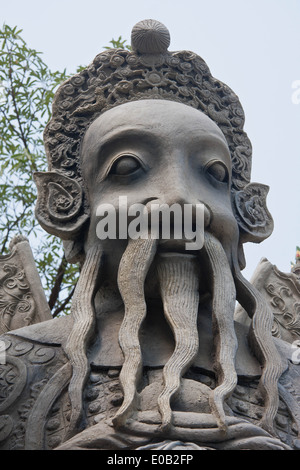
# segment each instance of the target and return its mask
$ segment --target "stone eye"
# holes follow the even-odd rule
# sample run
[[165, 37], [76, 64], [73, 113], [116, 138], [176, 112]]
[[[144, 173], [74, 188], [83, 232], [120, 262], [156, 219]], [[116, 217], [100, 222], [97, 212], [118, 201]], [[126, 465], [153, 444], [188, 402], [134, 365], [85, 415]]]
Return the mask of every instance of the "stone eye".
[[135, 157], [128, 155], [124, 155], [116, 160], [112, 167], [111, 172], [112, 174], [116, 175], [125, 176], [133, 174], [136, 171], [141, 168], [141, 166], [139, 162]]
[[223, 163], [216, 161], [207, 165], [206, 170], [208, 174], [209, 174], [215, 179], [220, 182], [228, 182], [228, 171], [226, 167]]

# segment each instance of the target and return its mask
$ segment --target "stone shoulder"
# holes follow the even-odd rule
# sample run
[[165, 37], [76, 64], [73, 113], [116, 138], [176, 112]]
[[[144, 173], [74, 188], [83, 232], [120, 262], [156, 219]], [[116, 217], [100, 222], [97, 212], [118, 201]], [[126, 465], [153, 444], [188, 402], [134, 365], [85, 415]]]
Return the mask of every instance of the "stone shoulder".
[[0, 336], [2, 347], [2, 360], [0, 366], [0, 449], [11, 450], [29, 449], [37, 445], [43, 447], [46, 419], [55, 401], [67, 386], [70, 374], [70, 367], [63, 349], [57, 344], [46, 343], [32, 340], [11, 333]]

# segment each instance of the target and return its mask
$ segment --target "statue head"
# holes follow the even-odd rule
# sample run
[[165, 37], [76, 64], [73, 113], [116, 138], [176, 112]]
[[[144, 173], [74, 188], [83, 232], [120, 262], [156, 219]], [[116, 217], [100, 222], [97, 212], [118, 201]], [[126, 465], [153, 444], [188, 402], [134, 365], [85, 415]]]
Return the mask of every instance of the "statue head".
[[39, 221], [46, 230], [65, 241], [66, 251], [71, 260], [75, 255], [72, 247], [79, 251], [78, 241], [86, 230], [90, 214], [90, 203], [87, 195], [89, 184], [84, 178], [82, 160], [82, 148], [84, 135], [93, 122], [109, 110], [130, 102], [157, 100], [169, 101], [183, 104], [199, 111], [215, 123], [227, 145], [231, 157], [230, 186], [233, 213], [238, 223], [240, 244], [250, 241], [259, 243], [272, 233], [273, 223], [266, 206], [266, 196], [269, 189], [264, 185], [250, 182], [252, 153], [251, 144], [244, 130], [244, 112], [237, 96], [229, 87], [212, 76], [207, 65], [201, 57], [189, 51], [171, 52], [167, 50], [170, 40], [168, 31], [161, 23], [151, 20], [139, 22], [132, 30], [132, 50], [113, 49], [98, 54], [91, 65], [61, 85], [54, 98], [52, 117], [45, 130], [44, 139], [50, 172], [35, 174], [39, 196], [36, 213]]
[[[78, 290], [83, 289], [73, 302], [74, 328], [70, 334], [69, 351], [74, 372], [70, 387], [75, 413], [74, 423], [79, 420], [82, 388], [87, 374], [87, 365], [81, 365], [93, 326], [93, 312], [82, 303], [90, 289], [91, 296], [95, 294], [98, 267], [104, 266], [105, 275], [117, 283], [125, 306], [124, 322], [120, 331], [120, 344], [124, 354], [124, 363], [120, 378], [124, 392], [124, 400], [114, 424], [122, 424], [134, 409], [137, 394], [136, 387], [142, 364], [138, 336], [139, 328], [146, 314], [144, 286], [148, 272], [153, 266], [165, 312], [176, 339], [174, 354], [165, 367], [165, 387], [159, 401], [163, 424], [169, 427], [171, 420], [170, 399], [180, 385], [180, 377], [193, 360], [198, 349], [197, 322], [199, 296], [209, 290], [212, 299], [212, 311], [215, 337], [217, 346], [216, 369], [219, 384], [212, 394], [211, 408], [220, 426], [224, 425], [223, 402], [235, 388], [237, 380], [234, 363], [236, 348], [233, 318], [236, 297], [245, 306], [251, 318], [256, 319], [252, 344], [264, 367], [261, 384], [266, 400], [266, 414], [262, 421], [266, 428], [271, 429], [277, 407], [276, 382], [281, 372], [280, 363], [272, 343], [271, 330], [272, 315], [259, 295], [242, 276], [240, 270], [244, 267], [243, 244], [249, 241], [259, 243], [272, 233], [273, 220], [266, 206], [267, 186], [250, 181], [252, 151], [250, 142], [244, 130], [244, 113], [238, 98], [229, 87], [213, 77], [203, 59], [190, 51], [169, 52], [169, 32], [162, 24], [151, 19], [137, 24], [132, 31], [132, 51], [114, 49], [99, 53], [90, 66], [60, 85], [53, 102], [53, 115], [45, 130], [44, 137], [49, 166], [49, 172], [35, 174], [38, 191], [36, 214], [40, 223], [47, 231], [63, 239], [67, 259], [83, 264]], [[120, 213], [119, 201], [125, 195], [128, 205], [141, 204], [149, 209], [154, 203], [194, 207], [200, 204], [203, 208], [204, 248], [187, 252], [176, 238], [165, 242], [160, 237], [132, 239], [119, 237], [100, 240], [96, 230], [99, 219], [99, 207], [113, 206]], [[180, 292], [180, 301], [184, 307], [177, 309], [173, 293]], [[79, 360], [71, 352], [75, 344]], [[265, 312], [257, 322], [257, 311]], [[185, 327], [185, 338], [179, 333]]]

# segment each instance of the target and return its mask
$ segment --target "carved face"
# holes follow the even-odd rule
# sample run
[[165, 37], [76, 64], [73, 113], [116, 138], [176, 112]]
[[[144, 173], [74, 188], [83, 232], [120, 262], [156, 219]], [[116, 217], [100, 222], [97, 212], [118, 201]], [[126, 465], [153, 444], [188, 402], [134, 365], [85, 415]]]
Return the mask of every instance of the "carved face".
[[[216, 124], [204, 114], [183, 104], [159, 100], [144, 100], [121, 105], [105, 113], [95, 120], [86, 133], [81, 152], [83, 176], [87, 186], [91, 217], [85, 250], [99, 241], [96, 234], [96, 226], [99, 221], [96, 212], [99, 204], [112, 204], [118, 212], [119, 197], [126, 196], [129, 206], [135, 203], [146, 204], [150, 201], [171, 205], [175, 203], [182, 205], [203, 203], [205, 207], [205, 226], [221, 241], [227, 252], [229, 244], [237, 229], [237, 224], [232, 211], [230, 191], [231, 177], [231, 158], [225, 138]], [[127, 243], [116, 240], [104, 240], [105, 252], [111, 254], [111, 262], [117, 267], [122, 253]]]
[[[260, 300], [240, 275], [237, 256], [239, 242], [250, 236], [257, 241], [267, 237], [271, 223], [264, 225], [264, 204], [266, 191], [259, 185], [250, 183], [232, 199], [231, 190], [231, 157], [224, 135], [214, 122], [198, 110], [180, 103], [160, 100], [144, 100], [123, 104], [105, 112], [93, 122], [85, 134], [81, 148], [81, 164], [85, 196], [79, 183], [58, 173], [37, 174], [37, 180], [40, 193], [37, 212], [40, 221], [51, 233], [58, 234], [65, 240], [84, 242], [85, 260], [72, 305], [74, 323], [66, 348], [74, 369], [69, 391], [73, 410], [71, 427], [76, 427], [82, 410], [82, 393], [87, 374], [86, 349], [94, 328], [98, 279], [97, 271], [101, 271], [102, 278], [118, 287], [124, 304], [124, 315], [118, 337], [124, 358], [120, 379], [124, 395], [124, 400], [114, 419], [114, 425], [122, 425], [136, 409], [138, 385], [143, 363], [139, 333], [147, 312], [146, 277], [153, 268], [163, 306], [163, 313], [171, 328], [175, 341], [174, 350], [163, 369], [164, 387], [158, 399], [158, 404], [163, 426], [168, 428], [172, 423], [171, 398], [180, 386], [181, 377], [194, 361], [199, 349], [198, 324], [198, 310], [201, 294], [210, 293], [211, 299], [212, 333], [216, 347], [215, 364], [217, 383], [210, 400], [211, 410], [220, 426], [225, 426], [224, 401], [233, 391], [237, 382], [235, 359], [237, 344], [233, 321], [236, 298], [246, 303], [253, 317], [264, 309]], [[118, 216], [120, 198], [126, 196], [128, 208], [137, 203], [149, 206], [154, 203], [184, 206], [201, 204], [204, 209], [204, 246], [200, 251], [191, 253], [184, 251], [182, 242], [147, 239], [98, 239], [99, 206], [111, 205]], [[266, 412], [266, 427], [271, 428], [273, 412], [276, 407], [276, 381], [281, 371], [273, 369], [279, 361], [270, 338], [271, 334], [267, 322], [272, 318], [272, 312], [263, 311], [263, 319], [255, 328], [254, 347], [266, 365], [266, 370], [271, 367], [269, 394], [275, 397]], [[81, 204], [82, 199], [90, 208]]]

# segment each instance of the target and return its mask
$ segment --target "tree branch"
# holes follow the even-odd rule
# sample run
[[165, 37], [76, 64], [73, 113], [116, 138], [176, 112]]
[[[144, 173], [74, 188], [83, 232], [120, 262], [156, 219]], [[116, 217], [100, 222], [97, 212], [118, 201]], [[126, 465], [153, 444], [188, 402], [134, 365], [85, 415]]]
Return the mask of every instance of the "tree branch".
[[66, 305], [68, 304], [72, 297], [75, 291], [75, 287], [77, 286], [74, 286], [67, 298], [63, 301], [61, 305], [54, 311], [52, 315], [53, 317], [54, 318], [65, 309]]
[[50, 294], [48, 303], [50, 308], [51, 311], [55, 305], [55, 304], [58, 299], [65, 272], [67, 266], [67, 262], [65, 258], [65, 256], [64, 255], [59, 266], [57, 270], [57, 273], [55, 281]]
[[9, 241], [11, 231], [18, 225], [20, 221], [23, 217], [26, 212], [27, 208], [28, 210], [29, 205], [24, 204], [23, 210], [14, 220], [10, 225], [7, 221], [6, 228], [6, 234], [4, 240], [2, 244], [1, 253], [2, 254], [4, 253], [6, 249], [6, 245], [10, 240]]

